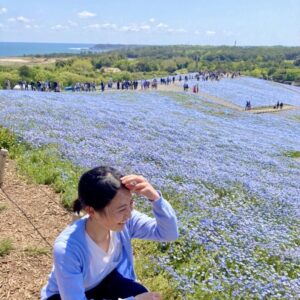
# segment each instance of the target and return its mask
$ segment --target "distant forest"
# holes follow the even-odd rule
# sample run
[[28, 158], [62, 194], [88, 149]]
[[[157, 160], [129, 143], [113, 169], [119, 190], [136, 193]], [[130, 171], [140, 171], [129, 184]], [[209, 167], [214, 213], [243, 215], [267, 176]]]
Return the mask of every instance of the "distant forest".
[[114, 50], [100, 53], [96, 52], [86, 52], [76, 56], [64, 55], [46, 55], [46, 57], [57, 57], [55, 64], [28, 66], [0, 66], [0, 86], [4, 87], [4, 80], [9, 79], [13, 84], [22, 80], [31, 81], [59, 81], [64, 87], [76, 82], [96, 82], [97, 84], [101, 81], [107, 82], [111, 78], [115, 80], [124, 80], [143, 79], [164, 76], [181, 73], [204, 71], [238, 71], [242, 74], [289, 84], [300, 85], [300, 47], [286, 47], [280, 46], [264, 47], [194, 46], [179, 45], [169, 46], [138, 46], [134, 45], [128, 46], [117, 45]]

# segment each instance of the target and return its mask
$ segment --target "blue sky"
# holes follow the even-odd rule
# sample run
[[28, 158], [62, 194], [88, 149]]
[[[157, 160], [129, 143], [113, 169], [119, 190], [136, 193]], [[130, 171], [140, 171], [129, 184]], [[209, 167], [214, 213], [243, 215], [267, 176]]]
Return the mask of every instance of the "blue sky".
[[236, 40], [237, 45], [277, 45], [300, 46], [300, 0], [294, 0], [185, 0], [151, 0], [147, 1], [137, 0], [40, 0], [0, 0], [0, 41], [29, 42], [60, 42], [83, 43], [162, 44], [234, 45]]

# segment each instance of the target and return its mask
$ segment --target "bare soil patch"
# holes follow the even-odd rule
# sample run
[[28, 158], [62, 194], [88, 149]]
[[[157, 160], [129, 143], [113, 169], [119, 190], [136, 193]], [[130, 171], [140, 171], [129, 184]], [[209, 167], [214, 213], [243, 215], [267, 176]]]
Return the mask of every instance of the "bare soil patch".
[[[0, 257], [0, 299], [39, 299], [42, 286], [46, 283], [48, 275], [51, 270], [52, 264], [52, 244], [59, 233], [72, 219], [72, 215], [63, 208], [59, 203], [59, 195], [54, 192], [50, 187], [46, 186], [32, 184], [27, 182], [17, 174], [17, 169], [14, 161], [9, 160], [6, 164], [4, 179], [4, 183], [0, 192], [0, 203], [6, 207], [0, 213], [0, 223], [1, 233], [0, 240], [7, 238], [12, 241], [14, 249], [7, 255]], [[6, 197], [5, 193], [11, 198], [12, 202]]]
[[39, 57], [3, 57], [5, 58], [0, 58], [0, 65], [6, 66], [10, 66], [19, 65], [17, 66], [26, 65], [32, 65], [49, 64], [57, 62], [55, 61], [67, 60], [71, 58], [72, 57], [59, 57], [55, 58]]

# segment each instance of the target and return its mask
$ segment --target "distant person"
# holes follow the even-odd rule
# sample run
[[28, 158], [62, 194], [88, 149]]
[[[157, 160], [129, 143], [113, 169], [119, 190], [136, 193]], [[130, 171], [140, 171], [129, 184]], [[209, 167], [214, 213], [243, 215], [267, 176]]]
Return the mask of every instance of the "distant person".
[[[41, 299], [55, 300], [114, 299], [132, 299], [139, 300], [162, 299], [158, 293], [150, 292], [141, 284], [137, 282], [134, 271], [131, 239], [136, 238], [165, 242], [175, 240], [178, 234], [176, 215], [172, 207], [162, 196], [144, 177], [132, 174], [123, 177], [116, 169], [109, 167], [97, 167], [84, 173], [79, 180], [78, 189], [78, 198], [74, 203], [74, 212], [79, 213], [83, 208], [87, 214], [67, 227], [58, 237], [54, 244], [54, 256], [53, 267], [47, 283], [41, 291]], [[154, 216], [153, 218], [134, 210], [134, 202], [132, 198], [132, 193], [146, 197], [151, 204]]]
[[5, 89], [7, 90], [11, 89], [11, 84], [10, 80], [5, 80]]
[[101, 81], [100, 86], [101, 91], [104, 92], [105, 88], [105, 85], [103, 81]]
[[283, 107], [283, 102], [281, 102], [279, 106], [280, 106], [280, 109], [284, 108]]
[[245, 111], [246, 110], [251, 110], [251, 102], [250, 101], [246, 101]]
[[185, 92], [188, 91], [189, 87], [188, 83], [186, 81], [183, 86]]

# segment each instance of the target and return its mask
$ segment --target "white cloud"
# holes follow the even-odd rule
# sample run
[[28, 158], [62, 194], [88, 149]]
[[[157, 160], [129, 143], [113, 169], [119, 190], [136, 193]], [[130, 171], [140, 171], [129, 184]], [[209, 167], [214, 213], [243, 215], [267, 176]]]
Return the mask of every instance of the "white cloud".
[[29, 19], [22, 16], [20, 16], [13, 18], [9, 18], [8, 21], [11, 22], [15, 22], [26, 23], [30, 23], [30, 20]]
[[33, 26], [26, 24], [28, 25], [25, 25], [26, 30], [27, 29], [31, 29], [32, 27]]
[[23, 23], [28, 23], [31, 21], [29, 19], [22, 16], [18, 16], [20, 17], [16, 17], [16, 21]]
[[0, 28], [4, 27], [2, 26], [4, 25], [0, 23]]
[[140, 28], [135, 25], [130, 25], [128, 26], [123, 26], [119, 29], [122, 31], [129, 32], [139, 32], [140, 30]]
[[205, 34], [209, 36], [215, 35], [217, 33], [215, 31], [211, 30], [207, 30]]
[[100, 25], [98, 24], [91, 24], [85, 27], [86, 28], [91, 28], [95, 29], [100, 28]]
[[185, 33], [186, 31], [186, 30], [182, 28], [178, 29], [169, 28], [168, 27], [167, 32], [172, 33]]
[[116, 30], [117, 29], [117, 25], [112, 23], [105, 23], [101, 25], [100, 28], [105, 29], [111, 29]]
[[170, 26], [164, 23], [160, 23], [155, 26], [158, 28], [167, 28]]
[[129, 27], [127, 26], [123, 26], [119, 28], [121, 29], [119, 30], [124, 31], [129, 31]]
[[141, 31], [142, 30], [146, 30], [146, 31], [151, 29], [152, 28], [148, 25], [144, 25], [140, 26]]
[[85, 27], [86, 29], [90, 28], [95, 29], [113, 30], [116, 30], [117, 29], [117, 25], [112, 23], [97, 24], [97, 23], [95, 24], [91, 24]]
[[1, 8], [0, 9], [0, 15], [7, 13], [7, 9], [3, 7]]
[[194, 33], [197, 35], [199, 35], [201, 33], [197, 30], [196, 29]]
[[150, 22], [152, 23], [156, 21], [154, 18], [150, 18], [149, 21]]
[[79, 18], [86, 18], [95, 17], [96, 15], [97, 14], [93, 13], [87, 11], [84, 11], [80, 12], [77, 14]]
[[66, 26], [60, 25], [62, 24], [58, 24], [51, 27], [52, 30], [61, 30], [69, 28]]

